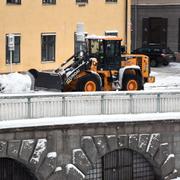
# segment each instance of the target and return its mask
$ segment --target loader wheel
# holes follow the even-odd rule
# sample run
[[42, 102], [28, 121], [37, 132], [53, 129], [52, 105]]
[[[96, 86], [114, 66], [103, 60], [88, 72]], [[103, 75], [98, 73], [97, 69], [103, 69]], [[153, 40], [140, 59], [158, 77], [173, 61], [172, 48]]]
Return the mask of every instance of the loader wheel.
[[101, 89], [101, 81], [100, 77], [99, 77], [95, 74], [87, 74], [87, 75], [79, 79], [78, 84], [77, 82], [76, 90], [79, 91], [100, 91]]
[[163, 62], [163, 64], [164, 66], [168, 66], [169, 65], [169, 61], [167, 60]]
[[144, 89], [143, 83], [140, 77], [138, 76], [136, 76], [132, 74], [128, 75], [126, 75], [128, 76], [124, 78], [123, 81], [123, 90], [131, 91], [140, 90]]

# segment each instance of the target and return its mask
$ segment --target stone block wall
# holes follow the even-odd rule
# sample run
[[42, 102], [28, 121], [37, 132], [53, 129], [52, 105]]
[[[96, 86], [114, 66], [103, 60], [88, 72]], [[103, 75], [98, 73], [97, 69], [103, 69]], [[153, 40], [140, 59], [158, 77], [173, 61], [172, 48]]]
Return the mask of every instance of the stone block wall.
[[14, 159], [20, 162], [30, 169], [39, 180], [79, 180], [84, 179], [88, 171], [93, 167], [97, 160], [108, 153], [119, 149], [128, 148], [138, 152], [144, 156], [153, 166], [156, 172], [164, 179], [171, 179], [179, 174], [180, 170], [180, 121], [157, 121], [131, 122], [127, 123], [123, 122], [109, 123], [87, 124], [71, 125], [31, 128], [16, 129], [2, 130], [0, 133], [0, 157], [6, 157]]

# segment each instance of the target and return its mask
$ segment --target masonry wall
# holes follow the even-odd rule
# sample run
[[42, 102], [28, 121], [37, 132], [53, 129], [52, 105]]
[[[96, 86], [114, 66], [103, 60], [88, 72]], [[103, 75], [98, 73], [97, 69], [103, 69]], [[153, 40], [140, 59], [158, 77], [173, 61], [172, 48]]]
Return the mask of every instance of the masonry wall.
[[[88, 124], [64, 126], [36, 127], [38, 128], [9, 129], [0, 131], [0, 157], [9, 157], [21, 162], [34, 172], [35, 176], [41, 180], [53, 180], [61, 179], [66, 180], [83, 179], [83, 174], [85, 175], [90, 168], [92, 164], [96, 162], [98, 158], [103, 157], [106, 153], [122, 148], [128, 148], [137, 151], [147, 158], [161, 174], [161, 175], [167, 179], [177, 176], [176, 168], [180, 175], [180, 121], [168, 121], [153, 121], [121, 123], [110, 123]], [[170, 155], [174, 153], [175, 157]]]

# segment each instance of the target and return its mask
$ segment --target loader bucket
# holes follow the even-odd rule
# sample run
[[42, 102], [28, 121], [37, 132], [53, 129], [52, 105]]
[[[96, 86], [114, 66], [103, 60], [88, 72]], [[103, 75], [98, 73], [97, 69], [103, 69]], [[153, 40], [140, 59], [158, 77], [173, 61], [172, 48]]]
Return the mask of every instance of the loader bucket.
[[34, 90], [40, 90], [57, 91], [62, 91], [63, 87], [63, 81], [61, 75], [57, 73], [51, 72], [53, 73], [47, 72], [40, 72], [35, 69], [31, 69], [28, 71], [32, 77], [34, 82], [33, 81], [34, 85]]

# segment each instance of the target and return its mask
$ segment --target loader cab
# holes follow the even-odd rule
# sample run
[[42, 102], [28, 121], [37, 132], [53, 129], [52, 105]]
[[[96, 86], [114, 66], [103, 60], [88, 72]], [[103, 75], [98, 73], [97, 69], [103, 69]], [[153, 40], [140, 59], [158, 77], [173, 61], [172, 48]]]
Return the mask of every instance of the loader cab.
[[101, 70], [118, 70], [120, 66], [121, 62], [121, 41], [123, 40], [116, 37], [99, 37], [95, 38], [88, 38], [88, 43], [87, 41], [88, 47], [89, 56], [97, 58], [98, 62], [98, 69]]

